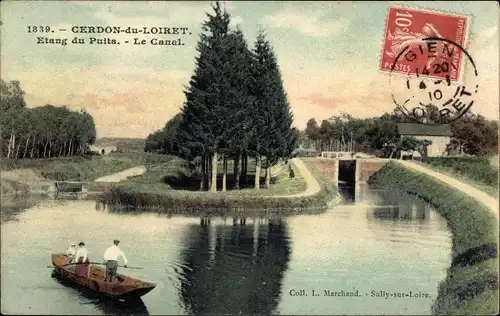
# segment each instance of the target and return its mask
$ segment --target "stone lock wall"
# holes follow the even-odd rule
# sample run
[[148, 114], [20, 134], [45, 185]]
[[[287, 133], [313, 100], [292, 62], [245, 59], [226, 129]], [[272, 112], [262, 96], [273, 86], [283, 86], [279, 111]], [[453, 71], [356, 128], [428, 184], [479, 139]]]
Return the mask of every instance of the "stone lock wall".
[[[373, 159], [356, 159], [356, 183], [366, 183], [371, 176], [378, 170], [384, 166], [390, 159], [385, 159], [375, 158]], [[329, 179], [334, 182], [338, 181], [339, 160], [335, 159], [321, 158], [317, 158], [309, 161], [314, 165], [314, 167], [318, 169]]]
[[356, 167], [356, 182], [362, 183], [366, 183], [371, 176], [378, 170], [384, 166], [389, 160], [387, 159], [358, 159]]
[[310, 161], [314, 166], [316, 168], [322, 172], [327, 178], [334, 182], [338, 181], [338, 160], [325, 158], [326, 159], [318, 158], [316, 159], [310, 160]]

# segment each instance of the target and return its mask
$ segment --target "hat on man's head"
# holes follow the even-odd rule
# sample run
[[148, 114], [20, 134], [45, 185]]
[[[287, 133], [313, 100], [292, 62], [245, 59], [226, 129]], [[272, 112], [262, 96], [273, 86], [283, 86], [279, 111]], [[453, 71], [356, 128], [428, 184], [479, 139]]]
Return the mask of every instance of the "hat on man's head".
[[77, 245], [73, 243], [72, 242], [70, 246], [73, 247]]
[[120, 241], [116, 239], [112, 242], [117, 245], [118, 243], [119, 245]]

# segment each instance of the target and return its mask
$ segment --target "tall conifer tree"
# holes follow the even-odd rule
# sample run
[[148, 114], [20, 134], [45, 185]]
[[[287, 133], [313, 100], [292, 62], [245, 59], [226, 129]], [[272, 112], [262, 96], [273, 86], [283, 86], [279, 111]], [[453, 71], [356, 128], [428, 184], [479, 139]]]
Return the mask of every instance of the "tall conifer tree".
[[226, 129], [227, 104], [227, 82], [224, 78], [223, 71], [229, 60], [224, 48], [229, 29], [230, 17], [226, 12], [222, 12], [218, 0], [213, 7], [215, 15], [207, 14], [208, 20], [203, 25], [203, 32], [196, 48], [200, 54], [196, 61], [195, 71], [185, 92], [186, 96], [186, 102], [182, 110], [184, 117], [181, 127], [183, 139], [202, 156], [202, 168], [206, 165], [205, 161], [210, 158], [211, 166], [211, 182], [210, 191], [217, 192], [217, 171], [218, 153], [220, 152]]
[[253, 97], [250, 90], [251, 78], [252, 54], [248, 47], [241, 30], [238, 28], [227, 37], [226, 53], [230, 56], [231, 61], [225, 69], [226, 70], [225, 77], [228, 81], [229, 87], [228, 95], [229, 97], [227, 105], [228, 105], [227, 127], [225, 136], [226, 154], [234, 159], [234, 167], [233, 171], [234, 179], [233, 188], [238, 189], [240, 178], [240, 161], [243, 153], [248, 146], [250, 128], [253, 123], [250, 111], [253, 103]]
[[255, 105], [253, 113], [254, 123], [252, 137], [252, 143], [256, 159], [256, 172], [255, 189], [259, 188], [261, 162], [261, 158], [265, 155], [266, 179], [266, 186], [270, 186], [271, 172], [271, 168], [279, 159], [289, 155], [289, 148], [293, 140], [293, 134], [291, 128], [293, 117], [284, 89], [278, 64], [270, 43], [266, 39], [263, 31], [260, 31], [254, 46], [253, 83], [253, 93], [255, 97]]

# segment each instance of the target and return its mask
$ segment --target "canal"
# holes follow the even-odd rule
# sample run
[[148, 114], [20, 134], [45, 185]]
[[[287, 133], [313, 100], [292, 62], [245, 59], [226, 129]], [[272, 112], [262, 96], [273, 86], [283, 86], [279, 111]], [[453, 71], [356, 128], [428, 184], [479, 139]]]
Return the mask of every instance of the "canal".
[[[427, 204], [413, 197], [361, 185], [357, 187], [342, 187], [341, 191], [346, 201], [321, 214], [263, 218], [215, 218], [205, 219], [183, 216], [167, 216], [149, 212], [137, 215], [111, 213], [96, 209], [94, 201], [27, 200], [2, 206], [1, 241], [1, 308], [3, 314], [152, 314], [327, 314], [401, 314], [422, 315], [431, 313], [431, 306], [437, 294], [438, 286], [451, 262], [451, 236], [444, 219]], [[115, 238], [122, 240], [120, 246], [129, 259], [129, 265], [144, 267], [136, 270], [119, 268], [119, 272], [144, 280], [158, 283], [157, 287], [143, 298], [142, 303], [126, 306], [101, 300], [54, 277], [50, 265], [50, 253], [66, 250], [70, 243], [86, 242], [91, 261], [102, 261], [104, 251]]]

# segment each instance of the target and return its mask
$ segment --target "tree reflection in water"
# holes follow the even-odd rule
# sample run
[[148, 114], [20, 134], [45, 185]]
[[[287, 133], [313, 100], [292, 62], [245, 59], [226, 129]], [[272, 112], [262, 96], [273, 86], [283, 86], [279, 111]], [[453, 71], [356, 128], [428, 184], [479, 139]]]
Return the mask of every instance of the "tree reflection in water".
[[400, 192], [377, 190], [378, 200], [373, 205], [373, 217], [383, 220], [406, 220], [410, 221], [417, 220], [423, 222], [429, 221], [430, 206], [424, 201], [414, 196]]
[[54, 270], [51, 273], [52, 278], [62, 285], [77, 290], [82, 298], [88, 300], [86, 301], [82, 300], [81, 304], [92, 304], [102, 311], [104, 315], [149, 315], [149, 312], [143, 301], [139, 299], [132, 302], [122, 302], [102, 297], [89, 289], [63, 278]]
[[258, 219], [234, 218], [230, 220], [223, 220], [220, 224], [210, 223], [210, 219], [202, 219], [199, 226], [190, 226], [188, 232], [189, 248], [181, 254], [185, 265], [182, 272], [180, 295], [187, 312], [194, 314], [270, 314], [276, 309], [281, 295], [281, 285], [291, 254], [290, 242], [287, 235], [285, 222], [281, 219]]
[[338, 186], [339, 192], [343, 198], [343, 199], [344, 204], [354, 204], [357, 199], [357, 198], [356, 194], [359, 192], [356, 192], [356, 187], [354, 184], [342, 183], [338, 183]]

